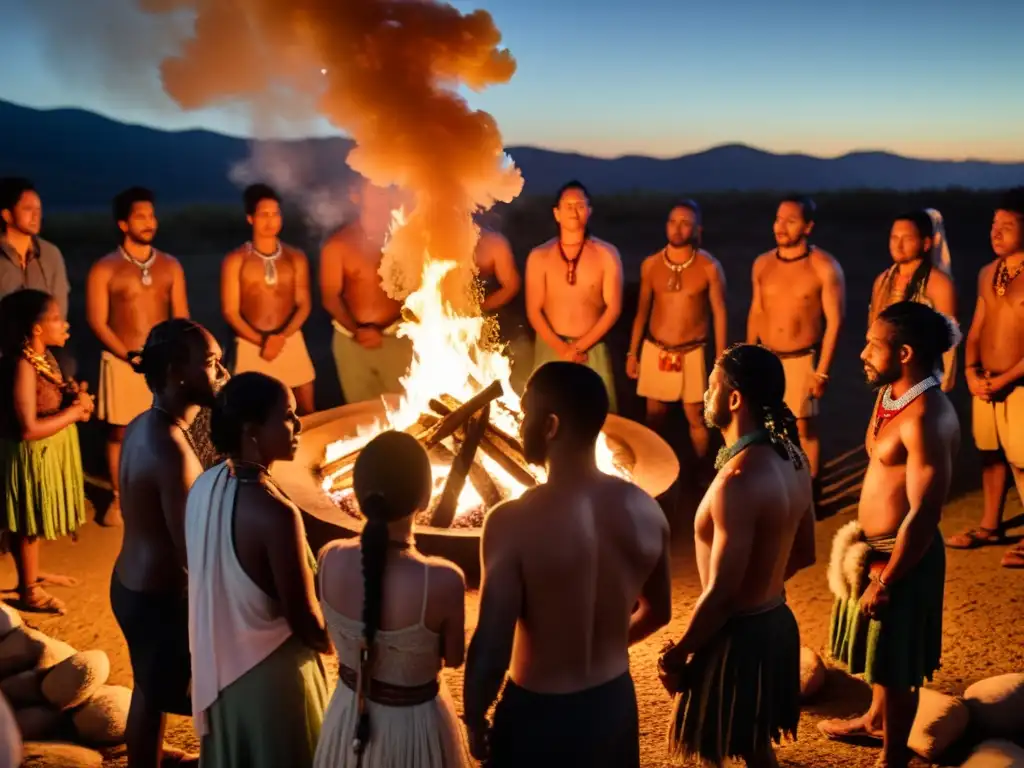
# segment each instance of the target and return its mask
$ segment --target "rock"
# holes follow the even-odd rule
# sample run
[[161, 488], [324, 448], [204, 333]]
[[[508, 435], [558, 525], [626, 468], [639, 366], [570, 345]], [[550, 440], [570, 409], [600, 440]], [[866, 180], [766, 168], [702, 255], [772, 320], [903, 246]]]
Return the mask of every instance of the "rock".
[[988, 740], [978, 745], [960, 768], [1024, 768], [1024, 748], [1012, 742], [1005, 740]]
[[0, 601], [0, 640], [4, 639], [10, 632], [17, 628], [22, 626], [23, 622], [20, 613], [5, 602]]
[[826, 678], [826, 667], [820, 656], [808, 647], [801, 647], [800, 656], [800, 684], [801, 698], [805, 700], [813, 697], [823, 688]]
[[33, 668], [48, 669], [73, 655], [76, 651], [70, 645], [49, 637], [42, 633], [29, 627], [23, 626], [14, 630], [0, 642], [0, 679]]
[[42, 675], [38, 670], [30, 669], [8, 677], [0, 682], [0, 691], [11, 703], [16, 708], [27, 707], [46, 703], [41, 687]]
[[963, 736], [967, 729], [970, 717], [969, 711], [961, 699], [952, 697], [931, 689], [921, 688], [918, 709], [907, 745], [916, 753], [927, 760], [933, 761], [941, 755]]
[[100, 686], [106, 683], [110, 672], [110, 663], [106, 653], [100, 650], [78, 652], [46, 672], [42, 680], [42, 693], [51, 705], [62, 711], [76, 707], [90, 699]]
[[103, 757], [99, 752], [69, 743], [48, 742], [44, 743], [35, 742], [24, 744], [24, 761], [20, 768], [101, 768], [103, 763]]
[[999, 675], [979, 681], [967, 688], [963, 695], [964, 700], [970, 712], [972, 721], [987, 736], [1013, 738], [1024, 734], [1024, 673]]
[[76, 732], [84, 743], [106, 746], [123, 743], [129, 707], [131, 702], [131, 689], [121, 686], [102, 685], [86, 704], [72, 714], [72, 720]]
[[18, 724], [23, 740], [28, 741], [46, 740], [56, 733], [62, 721], [61, 713], [47, 706], [34, 706], [15, 711], [15, 718]]

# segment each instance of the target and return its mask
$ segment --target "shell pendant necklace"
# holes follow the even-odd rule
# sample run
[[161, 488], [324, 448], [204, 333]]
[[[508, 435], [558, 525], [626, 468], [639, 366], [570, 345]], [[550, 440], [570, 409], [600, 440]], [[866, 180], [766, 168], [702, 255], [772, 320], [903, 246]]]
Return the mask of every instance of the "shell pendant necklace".
[[667, 290], [671, 292], [677, 292], [681, 290], [682, 286], [682, 272], [694, 262], [697, 253], [696, 248], [693, 249], [689, 258], [683, 263], [672, 262], [668, 255], [668, 245], [663, 251], [663, 261], [665, 265], [670, 271], [670, 276], [667, 285]]
[[266, 285], [272, 286], [277, 283], [277, 275], [276, 262], [282, 253], [282, 247], [280, 241], [277, 241], [275, 250], [270, 254], [265, 254], [256, 249], [251, 241], [247, 244], [249, 252], [259, 257], [262, 260], [264, 268], [264, 280]]
[[141, 271], [141, 281], [144, 286], [151, 286], [153, 281], [151, 273], [151, 269], [156, 259], [156, 250], [151, 245], [149, 256], [145, 261], [139, 261], [129, 254], [122, 244], [119, 249], [123, 257]]

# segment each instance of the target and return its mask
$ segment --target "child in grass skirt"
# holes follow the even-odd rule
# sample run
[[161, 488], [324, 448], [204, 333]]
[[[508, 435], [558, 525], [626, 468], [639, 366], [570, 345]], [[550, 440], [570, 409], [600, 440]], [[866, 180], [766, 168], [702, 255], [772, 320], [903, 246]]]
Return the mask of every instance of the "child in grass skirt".
[[39, 573], [39, 537], [54, 541], [60, 536], [73, 535], [85, 521], [84, 479], [76, 423], [90, 419], [94, 405], [84, 387], [64, 378], [48, 347], [62, 346], [68, 338], [68, 326], [53, 298], [48, 293], [26, 288], [0, 299], [0, 390], [5, 394], [0, 410], [0, 462], [2, 486], [0, 528], [16, 562], [20, 607], [33, 612], [64, 613], [64, 604], [43, 589], [45, 583], [73, 586], [73, 579]]

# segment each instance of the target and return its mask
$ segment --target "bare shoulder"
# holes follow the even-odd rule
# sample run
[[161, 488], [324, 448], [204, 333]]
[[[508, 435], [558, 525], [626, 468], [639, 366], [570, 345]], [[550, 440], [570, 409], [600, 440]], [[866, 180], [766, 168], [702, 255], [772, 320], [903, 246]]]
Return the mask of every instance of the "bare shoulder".
[[243, 260], [246, 254], [247, 249], [243, 246], [239, 246], [226, 254], [222, 263], [223, 267], [234, 267], [239, 265]]
[[978, 277], [978, 290], [979, 296], [988, 293], [988, 289], [992, 284], [994, 279], [995, 271], [999, 263], [1000, 259], [994, 259], [980, 269]]
[[426, 560], [430, 573], [431, 584], [436, 585], [446, 592], [457, 592], [461, 595], [465, 593], [466, 583], [464, 571], [454, 563], [441, 557], [428, 557]]
[[282, 251], [285, 256], [291, 260], [297, 262], [306, 262], [308, 261], [306, 253], [301, 249], [282, 242]]
[[662, 258], [661, 251], [659, 251], [646, 257], [641, 263], [640, 271], [642, 276], [648, 274], [657, 266], [658, 261]]
[[113, 272], [115, 267], [119, 266], [124, 261], [117, 251], [105, 255], [94, 261], [90, 268], [89, 272], [91, 277], [99, 277], [110, 276]]
[[705, 270], [709, 277], [720, 277], [724, 275], [724, 270], [719, 260], [711, 254], [703, 249], [698, 249], [698, 255], [699, 261]]
[[775, 256], [775, 249], [761, 253], [755, 258], [752, 267], [752, 273], [755, 278], [759, 275]]
[[606, 258], [611, 259], [617, 262], [621, 262], [621, 256], [618, 249], [611, 243], [596, 237], [591, 236], [590, 240], [596, 247], [598, 251], [602, 253]]
[[510, 247], [510, 242], [502, 233], [492, 230], [482, 228], [478, 244], [482, 247], [494, 250], [501, 250]]
[[539, 261], [544, 260], [552, 251], [556, 242], [556, 238], [552, 238], [534, 247], [530, 252], [527, 258], [529, 260], [533, 259]]
[[842, 269], [838, 260], [830, 253], [816, 246], [812, 246], [810, 253], [810, 261], [813, 268], [820, 274], [830, 276], [842, 275]]
[[624, 509], [628, 510], [635, 522], [659, 528], [668, 529], [668, 521], [659, 503], [649, 494], [634, 483], [615, 477], [609, 476], [606, 489], [608, 496], [616, 499]]

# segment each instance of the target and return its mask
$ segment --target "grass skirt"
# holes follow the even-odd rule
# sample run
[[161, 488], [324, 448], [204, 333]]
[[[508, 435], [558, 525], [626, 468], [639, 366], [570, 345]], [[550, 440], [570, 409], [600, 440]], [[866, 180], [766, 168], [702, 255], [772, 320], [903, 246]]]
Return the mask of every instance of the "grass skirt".
[[41, 537], [48, 540], [75, 533], [86, 521], [84, 481], [77, 427], [73, 423], [51, 437], [31, 441], [0, 438], [0, 465], [3, 469], [3, 495], [4, 513], [0, 521], [0, 527], [7, 532], [29, 537]]
[[867, 683], [902, 689], [919, 688], [925, 679], [931, 680], [934, 672], [940, 666], [945, 568], [945, 544], [937, 532], [932, 545], [912, 571], [890, 587], [890, 600], [879, 619], [870, 619], [859, 610], [859, 596], [847, 599], [836, 599], [833, 606], [829, 645], [833, 659], [846, 665], [850, 674], [862, 675]]
[[675, 697], [669, 726], [668, 741], [670, 756], [687, 759], [698, 758], [703, 764], [719, 766], [729, 758], [748, 758], [764, 754], [785, 735], [795, 739], [800, 715], [800, 642], [798, 625], [789, 607], [784, 604], [761, 613], [733, 617], [706, 647], [694, 654], [684, 673], [684, 690]]

